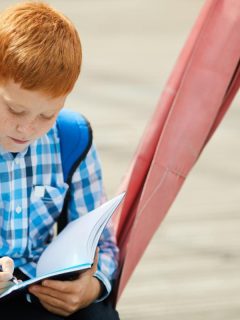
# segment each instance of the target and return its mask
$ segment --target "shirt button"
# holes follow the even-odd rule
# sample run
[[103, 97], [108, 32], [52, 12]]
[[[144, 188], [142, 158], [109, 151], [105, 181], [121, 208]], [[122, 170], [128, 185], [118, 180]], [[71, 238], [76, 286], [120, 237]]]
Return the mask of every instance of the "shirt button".
[[15, 160], [15, 164], [17, 164], [18, 166], [19, 162], [19, 158], [16, 158]]
[[22, 209], [19, 205], [16, 209], [16, 213], [19, 214], [22, 212]]

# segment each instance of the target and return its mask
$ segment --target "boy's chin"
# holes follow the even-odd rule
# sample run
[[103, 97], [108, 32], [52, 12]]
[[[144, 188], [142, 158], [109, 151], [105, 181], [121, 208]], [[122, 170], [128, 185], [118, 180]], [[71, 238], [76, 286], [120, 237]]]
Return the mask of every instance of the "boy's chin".
[[27, 144], [19, 145], [8, 145], [4, 146], [4, 145], [2, 146], [3, 148], [6, 152], [17, 153], [24, 151], [29, 145], [29, 143], [25, 143]]

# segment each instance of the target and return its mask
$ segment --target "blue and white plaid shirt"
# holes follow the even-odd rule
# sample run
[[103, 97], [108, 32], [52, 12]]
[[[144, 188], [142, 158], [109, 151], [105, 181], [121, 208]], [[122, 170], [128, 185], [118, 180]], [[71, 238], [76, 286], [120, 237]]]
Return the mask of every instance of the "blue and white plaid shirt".
[[[0, 257], [8, 256], [14, 259], [15, 265], [30, 277], [34, 277], [36, 272], [36, 264], [42, 252], [54, 235], [54, 224], [62, 209], [65, 195], [69, 187], [64, 181], [61, 162], [60, 145], [57, 128], [55, 125], [49, 132], [14, 157], [12, 153], [6, 152], [0, 147]], [[73, 220], [99, 206], [106, 200], [103, 191], [101, 170], [99, 160], [93, 144], [87, 155], [75, 172], [72, 178], [71, 189], [71, 198], [68, 209], [69, 221]], [[99, 244], [99, 255], [98, 268], [96, 275], [105, 285], [109, 293], [111, 289], [111, 280], [115, 277], [117, 268], [118, 252], [110, 223], [103, 232]]]

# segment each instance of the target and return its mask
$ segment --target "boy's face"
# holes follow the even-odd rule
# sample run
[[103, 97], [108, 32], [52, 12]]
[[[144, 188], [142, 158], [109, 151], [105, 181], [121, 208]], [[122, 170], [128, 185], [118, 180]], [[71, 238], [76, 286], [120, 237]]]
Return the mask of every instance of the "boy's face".
[[18, 152], [22, 151], [35, 140], [46, 133], [53, 125], [59, 112], [64, 105], [67, 96], [58, 97], [53, 99], [48, 97], [39, 91], [33, 91], [20, 88], [20, 85], [12, 81], [10, 81], [5, 84], [0, 84], [0, 144], [4, 149], [5, 151], [12, 152]]

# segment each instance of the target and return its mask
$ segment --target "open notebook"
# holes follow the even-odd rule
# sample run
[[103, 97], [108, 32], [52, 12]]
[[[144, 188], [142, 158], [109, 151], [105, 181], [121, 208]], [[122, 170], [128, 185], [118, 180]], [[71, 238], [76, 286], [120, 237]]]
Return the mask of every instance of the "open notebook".
[[68, 279], [68, 277], [81, 270], [91, 268], [94, 261], [94, 257], [98, 242], [104, 228], [122, 200], [125, 193], [121, 193], [121, 194], [106, 202], [99, 207], [85, 215], [69, 223], [59, 235], [58, 234], [43, 252], [38, 262], [36, 272], [36, 277], [17, 284], [14, 284], [0, 295], [0, 299], [19, 290], [25, 288], [31, 284], [35, 283], [47, 278], [51, 278]]

